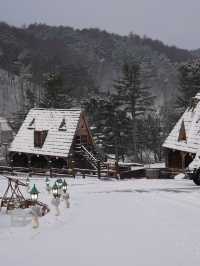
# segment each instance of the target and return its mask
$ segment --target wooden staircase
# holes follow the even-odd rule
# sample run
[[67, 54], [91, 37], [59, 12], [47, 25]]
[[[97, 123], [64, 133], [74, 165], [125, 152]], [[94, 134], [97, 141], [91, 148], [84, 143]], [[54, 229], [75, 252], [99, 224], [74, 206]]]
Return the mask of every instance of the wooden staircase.
[[76, 145], [76, 153], [80, 156], [84, 158], [91, 167], [91, 168], [96, 170], [101, 169], [99, 170], [106, 169], [106, 166], [103, 159], [102, 155], [95, 150], [94, 151], [90, 151], [83, 145]]

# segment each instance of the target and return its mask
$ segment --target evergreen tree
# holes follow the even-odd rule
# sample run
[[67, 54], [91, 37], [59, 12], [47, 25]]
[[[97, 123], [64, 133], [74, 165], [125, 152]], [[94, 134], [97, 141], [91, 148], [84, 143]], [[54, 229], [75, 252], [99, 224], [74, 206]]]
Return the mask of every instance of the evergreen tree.
[[126, 114], [130, 116], [132, 124], [132, 150], [134, 158], [138, 160], [137, 151], [137, 120], [147, 111], [152, 110], [153, 99], [154, 97], [149, 93], [149, 88], [141, 86], [141, 73], [140, 64], [134, 63], [129, 64], [125, 63], [123, 67], [122, 74], [122, 78], [115, 82], [115, 86], [117, 93], [116, 97], [118, 98], [119, 103], [121, 107], [126, 113]]
[[172, 102], [165, 102], [165, 103], [161, 108], [159, 114], [162, 126], [163, 134], [163, 139], [166, 139], [172, 129], [180, 117], [180, 113], [178, 111], [174, 111], [174, 106], [170, 103]]
[[34, 107], [35, 107], [36, 103], [36, 96], [34, 92], [32, 90], [28, 89], [27, 88], [26, 94], [27, 102], [26, 109], [28, 109], [28, 110]]
[[[162, 125], [160, 117], [160, 114], [159, 114], [155, 112], [151, 112], [146, 115], [142, 119], [138, 121], [138, 149], [140, 152], [140, 160], [143, 161], [147, 160], [147, 159], [154, 162], [161, 161], [162, 153], [161, 154], [162, 148], [162, 144], [164, 140], [164, 137]], [[150, 158], [149, 158], [144, 158], [143, 154], [146, 157], [147, 153]]]
[[47, 76], [47, 78], [44, 84], [44, 93], [41, 100], [40, 106], [46, 108], [67, 108], [71, 107], [72, 103], [72, 100], [70, 96], [69, 95], [67, 96], [65, 91], [63, 87], [63, 79], [61, 75], [56, 73], [52, 73]]
[[190, 103], [191, 99], [191, 98], [195, 96], [197, 92], [200, 92], [200, 60], [196, 60], [189, 63], [184, 63], [180, 65], [179, 70], [179, 94], [177, 98], [177, 107], [182, 109], [180, 110], [182, 111], [186, 109]]
[[97, 144], [100, 144], [104, 151], [105, 152], [111, 154], [115, 154], [115, 159], [118, 161], [121, 157], [123, 160], [126, 153], [127, 153], [129, 136], [130, 126], [130, 118], [128, 118], [125, 111], [120, 109], [119, 106], [118, 100], [115, 95], [108, 95], [105, 97], [91, 97], [85, 104], [86, 110], [91, 117], [91, 112], [93, 119], [92, 123], [93, 127], [93, 135], [95, 136]]

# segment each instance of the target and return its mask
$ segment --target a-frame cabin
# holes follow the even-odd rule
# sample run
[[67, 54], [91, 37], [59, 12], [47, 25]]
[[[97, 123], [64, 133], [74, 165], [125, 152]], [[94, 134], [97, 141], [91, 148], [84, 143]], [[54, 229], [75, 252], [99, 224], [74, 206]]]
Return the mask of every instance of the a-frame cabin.
[[54, 168], [70, 168], [70, 165], [73, 161], [74, 167], [83, 168], [97, 169], [97, 165], [100, 160], [96, 151], [90, 129], [84, 113], [79, 109], [42, 109], [34, 108], [30, 110], [10, 147], [9, 152], [10, 161], [12, 166], [26, 167], [45, 168], [53, 167]]
[[181, 169], [185, 169], [191, 163], [194, 158], [196, 154], [200, 149], [200, 93], [198, 93], [192, 100], [189, 107], [186, 110], [182, 116], [174, 127], [165, 141], [163, 147], [165, 152], [166, 160], [166, 166], [169, 168]]

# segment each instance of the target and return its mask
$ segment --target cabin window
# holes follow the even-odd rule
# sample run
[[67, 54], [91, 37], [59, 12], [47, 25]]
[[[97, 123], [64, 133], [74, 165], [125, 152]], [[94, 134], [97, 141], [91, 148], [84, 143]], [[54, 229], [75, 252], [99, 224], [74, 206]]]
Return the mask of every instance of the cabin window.
[[43, 145], [47, 136], [48, 132], [47, 130], [42, 130], [44, 131], [34, 131], [34, 147], [41, 148], [42, 148]]
[[31, 122], [29, 124], [28, 129], [34, 129], [35, 125], [35, 118], [33, 118]]
[[66, 126], [66, 122], [64, 118], [63, 119], [59, 127], [59, 130], [62, 131], [66, 131], [67, 130]]
[[185, 127], [184, 120], [183, 120], [181, 124], [181, 127], [179, 133], [178, 141], [187, 141], [187, 139]]

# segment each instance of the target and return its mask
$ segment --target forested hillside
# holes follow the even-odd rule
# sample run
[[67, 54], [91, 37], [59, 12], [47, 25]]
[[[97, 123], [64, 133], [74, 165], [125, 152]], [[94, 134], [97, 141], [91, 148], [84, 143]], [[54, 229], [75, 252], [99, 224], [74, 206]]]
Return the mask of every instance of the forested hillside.
[[[162, 42], [145, 37], [141, 37], [132, 33], [128, 36], [121, 36], [96, 29], [88, 29], [78, 30], [68, 27], [54, 27], [41, 24], [36, 24], [21, 28], [10, 26], [2, 22], [0, 25], [0, 61], [1, 75], [0, 92], [4, 102], [0, 107], [0, 112], [6, 114], [20, 109], [26, 96], [27, 84], [29, 84], [34, 93], [38, 94], [38, 88], [42, 88], [45, 74], [51, 72], [58, 72], [62, 74], [64, 78], [64, 89], [78, 100], [85, 96], [91, 91], [113, 91], [113, 81], [119, 78], [122, 66], [124, 62], [135, 61], [141, 63], [142, 71], [142, 81], [144, 85], [150, 87], [153, 94], [157, 96], [155, 103], [163, 106], [164, 101], [175, 98], [177, 84], [177, 65], [181, 62], [189, 60], [194, 56], [189, 51], [173, 47], [165, 46]], [[17, 81], [13, 84], [10, 80]]]

